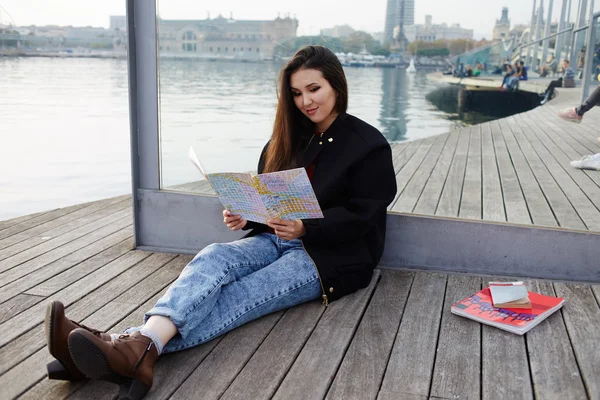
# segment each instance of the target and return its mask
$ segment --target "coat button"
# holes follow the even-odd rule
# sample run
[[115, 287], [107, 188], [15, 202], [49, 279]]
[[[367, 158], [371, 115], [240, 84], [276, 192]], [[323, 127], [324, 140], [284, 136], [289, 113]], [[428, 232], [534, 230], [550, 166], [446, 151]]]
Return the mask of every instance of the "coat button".
[[329, 142], [333, 142], [333, 138], [329, 138], [328, 140]]
[[332, 287], [330, 287], [329, 290], [330, 293], [333, 293], [334, 292], [334, 288]]
[[322, 140], [320, 143], [319, 141], [319, 145], [322, 145], [323, 144]]

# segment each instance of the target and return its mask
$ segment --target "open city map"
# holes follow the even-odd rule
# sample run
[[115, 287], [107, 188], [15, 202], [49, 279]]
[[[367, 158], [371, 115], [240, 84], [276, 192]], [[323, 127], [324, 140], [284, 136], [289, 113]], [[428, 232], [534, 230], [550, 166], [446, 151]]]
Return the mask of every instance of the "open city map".
[[322, 212], [304, 168], [299, 168], [277, 172], [254, 175], [247, 173], [214, 173], [206, 174], [198, 160], [194, 150], [190, 147], [188, 154], [191, 161], [208, 180], [225, 208], [234, 214], [238, 214], [244, 219], [265, 224], [268, 218], [279, 218], [289, 220], [323, 218]]

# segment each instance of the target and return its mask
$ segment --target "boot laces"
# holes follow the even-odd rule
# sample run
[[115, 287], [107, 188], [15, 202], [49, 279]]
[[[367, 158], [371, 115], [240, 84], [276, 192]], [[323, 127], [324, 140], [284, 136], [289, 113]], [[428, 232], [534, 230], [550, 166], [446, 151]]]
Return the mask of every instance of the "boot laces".
[[72, 322], [77, 326], [80, 328], [82, 328], [89, 331], [96, 336], [100, 336], [102, 332], [98, 330], [91, 328], [88, 327], [75, 321], [70, 321]]

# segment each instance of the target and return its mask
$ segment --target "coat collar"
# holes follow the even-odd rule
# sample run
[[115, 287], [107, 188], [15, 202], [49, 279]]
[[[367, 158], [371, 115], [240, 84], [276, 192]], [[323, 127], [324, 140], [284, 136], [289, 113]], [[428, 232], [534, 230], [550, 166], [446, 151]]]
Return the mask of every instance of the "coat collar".
[[333, 142], [333, 137], [342, 129], [346, 115], [338, 115], [338, 116], [327, 130], [321, 135], [313, 135], [302, 157], [302, 166], [307, 169], [313, 162], [324, 147]]

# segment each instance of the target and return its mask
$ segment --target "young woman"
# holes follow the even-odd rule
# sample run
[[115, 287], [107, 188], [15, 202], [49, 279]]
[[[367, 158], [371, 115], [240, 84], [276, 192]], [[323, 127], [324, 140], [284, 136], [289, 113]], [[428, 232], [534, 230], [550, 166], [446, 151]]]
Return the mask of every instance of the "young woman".
[[262, 152], [258, 165], [258, 172], [273, 172], [301, 166], [305, 167], [324, 215], [323, 219], [288, 220], [272, 219], [265, 225], [244, 220], [226, 210], [223, 214], [225, 224], [233, 231], [253, 229], [245, 238], [231, 243], [210, 245], [197, 254], [153, 308], [146, 313], [143, 326], [128, 329], [124, 335], [109, 335], [78, 325], [65, 317], [63, 304], [55, 301], [47, 307], [46, 332], [49, 351], [58, 360], [48, 366], [50, 378], [75, 380], [84, 377], [107, 380], [121, 385], [119, 398], [141, 398], [151, 389], [154, 364], [161, 353], [178, 351], [204, 343], [241, 325], [267, 314], [318, 298], [325, 304], [367, 286], [384, 250], [387, 207], [395, 197], [396, 185], [390, 145], [378, 130], [346, 112], [348, 101], [347, 82], [341, 65], [334, 53], [325, 47], [309, 46], [297, 52], [280, 74], [279, 98], [272, 136]]

